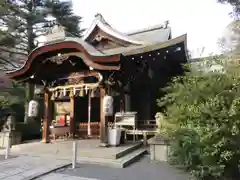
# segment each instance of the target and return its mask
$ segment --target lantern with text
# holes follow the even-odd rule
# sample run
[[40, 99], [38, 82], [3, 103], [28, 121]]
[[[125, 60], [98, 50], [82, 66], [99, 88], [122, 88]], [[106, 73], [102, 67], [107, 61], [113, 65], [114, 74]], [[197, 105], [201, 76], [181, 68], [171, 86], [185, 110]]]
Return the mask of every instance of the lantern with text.
[[28, 110], [28, 116], [31, 117], [37, 117], [38, 113], [38, 102], [33, 100], [32, 99], [29, 103]]
[[112, 116], [113, 114], [113, 98], [110, 96], [104, 96], [103, 103], [103, 108], [105, 116]]

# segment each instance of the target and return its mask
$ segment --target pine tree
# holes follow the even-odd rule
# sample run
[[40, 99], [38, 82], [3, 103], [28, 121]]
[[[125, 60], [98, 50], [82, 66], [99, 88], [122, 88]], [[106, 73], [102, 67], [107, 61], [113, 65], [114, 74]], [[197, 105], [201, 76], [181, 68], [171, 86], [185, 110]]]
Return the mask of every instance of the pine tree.
[[[7, 70], [19, 68], [27, 58], [27, 56], [38, 44], [37, 38], [46, 34], [51, 27], [56, 24], [60, 24], [66, 28], [66, 31], [75, 36], [80, 37], [83, 30], [80, 29], [79, 25], [82, 18], [74, 14], [73, 11], [72, 5], [70, 1], [50, 0], [2, 0], [0, 3], [0, 66], [3, 70]], [[26, 99], [26, 111], [27, 113], [28, 103], [33, 97], [34, 93], [34, 89], [33, 85], [27, 84]], [[27, 115], [24, 120], [27, 121]]]
[[232, 15], [236, 18], [239, 18], [240, 16], [239, 17], [240, 13], [240, 1], [238, 0], [217, 0], [217, 2], [224, 4], [228, 3], [228, 4], [232, 5], [233, 9]]

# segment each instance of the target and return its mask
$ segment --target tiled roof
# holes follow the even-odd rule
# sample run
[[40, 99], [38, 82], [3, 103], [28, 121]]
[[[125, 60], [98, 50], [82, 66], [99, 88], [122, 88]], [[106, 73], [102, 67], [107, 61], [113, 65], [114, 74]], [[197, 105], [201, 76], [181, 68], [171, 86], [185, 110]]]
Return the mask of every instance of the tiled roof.
[[85, 42], [80, 43], [83, 45], [86, 45], [86, 47], [90, 54], [109, 55], [120, 53], [124, 53], [129, 52], [127, 53], [128, 55], [130, 51], [136, 50], [134, 51], [138, 51], [149, 46], [154, 46], [162, 44], [165, 42], [168, 42], [171, 38], [171, 29], [168, 25], [168, 21], [165, 22], [165, 26], [164, 24], [152, 26], [142, 29], [125, 33], [120, 32], [111, 27], [106, 21], [101, 14], [97, 14], [91, 26], [86, 33], [83, 38], [83, 42], [89, 36], [95, 27], [95, 26], [100, 25], [99, 29], [100, 28], [106, 28], [103, 30], [107, 30], [108, 33], [114, 36], [123, 40], [127, 40], [128, 42], [132, 42], [132, 45], [127, 47], [119, 47], [111, 49], [104, 50], [100, 52], [94, 48], [94, 49], [89, 47], [92, 46]]
[[[186, 34], [175, 38], [171, 40], [171, 28], [166, 25], [159, 25], [153, 26], [139, 30], [126, 33], [122, 33], [116, 30], [109, 25], [99, 13], [94, 20], [92, 25], [85, 34], [83, 38], [71, 37], [66, 37], [64, 41], [72, 42], [76, 42], [82, 45], [88, 52], [90, 54], [94, 56], [106, 56], [118, 54], [129, 55], [137, 54], [155, 50], [170, 46], [182, 42], [186, 42]], [[85, 41], [87, 37], [91, 34], [96, 25], [101, 26], [98, 28], [102, 28], [113, 36], [129, 42], [133, 45], [126, 47], [119, 47], [100, 51]], [[50, 44], [54, 44], [58, 42], [50, 42], [43, 45]], [[41, 46], [33, 50], [34, 51], [42, 46]], [[25, 63], [23, 66], [24, 67]]]
[[108, 34], [112, 36], [127, 42], [137, 45], [141, 45], [145, 42], [143, 42], [133, 39], [129, 36], [123, 33], [118, 31], [110, 26], [105, 20], [101, 14], [97, 14], [91, 25], [87, 30], [83, 37], [83, 40], [86, 40], [90, 35], [95, 28], [98, 27], [103, 31]]

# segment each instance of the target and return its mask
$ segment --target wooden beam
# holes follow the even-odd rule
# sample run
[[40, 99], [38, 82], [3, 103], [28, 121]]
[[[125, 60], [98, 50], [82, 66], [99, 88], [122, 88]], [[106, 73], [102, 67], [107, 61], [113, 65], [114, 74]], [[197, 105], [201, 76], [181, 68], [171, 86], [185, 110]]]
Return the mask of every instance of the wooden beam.
[[104, 111], [103, 102], [105, 94], [105, 89], [102, 87], [100, 87], [100, 145], [105, 147], [106, 146], [108, 145], [108, 131], [107, 133], [108, 127], [108, 120], [105, 116]]
[[76, 124], [75, 109], [75, 98], [73, 94], [70, 96], [70, 104], [71, 108], [70, 117], [70, 136], [73, 138], [75, 138], [76, 128]]
[[49, 143], [50, 141], [49, 135], [50, 135], [49, 127], [51, 122], [51, 111], [50, 102], [51, 92], [46, 89], [44, 91], [44, 112], [43, 125], [42, 138], [42, 142], [45, 143]]

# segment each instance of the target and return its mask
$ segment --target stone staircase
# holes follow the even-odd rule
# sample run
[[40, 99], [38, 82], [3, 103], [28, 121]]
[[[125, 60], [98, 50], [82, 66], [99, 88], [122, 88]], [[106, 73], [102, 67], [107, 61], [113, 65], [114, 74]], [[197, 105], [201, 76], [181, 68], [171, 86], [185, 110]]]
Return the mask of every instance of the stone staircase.
[[[119, 168], [123, 168], [127, 166], [140, 158], [147, 152], [147, 148], [143, 144], [143, 142], [138, 142], [132, 143], [130, 142], [124, 145], [117, 147], [111, 147], [105, 148], [97, 147], [98, 141], [94, 142], [88, 141], [81, 141], [81, 139], [78, 143], [77, 158], [77, 163], [88, 164], [94, 164]], [[11, 151], [11, 155], [15, 155], [17, 156], [22, 155], [42, 157], [48, 157], [55, 158], [61, 160], [67, 160], [70, 164], [72, 161], [72, 142], [66, 142], [51, 144], [43, 144], [39, 142], [18, 145], [12, 146]]]
[[100, 165], [104, 166], [108, 166], [118, 168], [124, 168], [138, 160], [145, 154], [147, 153], [147, 148], [143, 146], [143, 142], [139, 142], [126, 149], [123, 150], [115, 154], [114, 156], [106, 158], [101, 158], [87, 157], [79, 156], [77, 162], [80, 163], [87, 163]]

